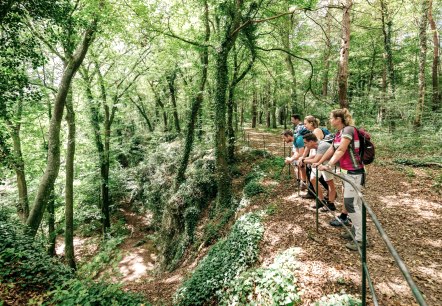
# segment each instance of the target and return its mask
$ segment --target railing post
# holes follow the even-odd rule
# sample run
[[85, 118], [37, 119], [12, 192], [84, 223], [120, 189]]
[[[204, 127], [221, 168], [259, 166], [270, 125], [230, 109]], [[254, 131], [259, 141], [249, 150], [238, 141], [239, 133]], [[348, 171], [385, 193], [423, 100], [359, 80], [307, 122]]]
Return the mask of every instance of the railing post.
[[[318, 189], [319, 185], [318, 187], [319, 180], [318, 173], [318, 168], [317, 166], [315, 170], [316, 172], [316, 179], [315, 183], [316, 187], [315, 186], [316, 190], [316, 201], [315, 199], [316, 205], [316, 232], [319, 233], [319, 200], [318, 193], [319, 195]], [[306, 178], [308, 185], [308, 182], [309, 178]]]
[[366, 250], [367, 246], [366, 231], [366, 210], [364, 202], [360, 198], [359, 201], [361, 201], [362, 211], [362, 254], [361, 258], [362, 262], [362, 302], [364, 306], [366, 305], [366, 273], [365, 269], [366, 261]]

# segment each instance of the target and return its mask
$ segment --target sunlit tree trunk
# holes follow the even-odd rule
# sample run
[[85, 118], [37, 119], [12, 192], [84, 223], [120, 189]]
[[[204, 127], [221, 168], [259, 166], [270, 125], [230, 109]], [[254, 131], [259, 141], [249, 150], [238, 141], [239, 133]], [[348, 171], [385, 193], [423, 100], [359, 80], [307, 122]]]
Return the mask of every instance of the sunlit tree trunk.
[[439, 88], [439, 75], [438, 77], [440, 61], [439, 50], [439, 36], [437, 27], [433, 17], [433, 2], [434, 1], [430, 0], [428, 14], [429, 22], [432, 33], [433, 39], [433, 53], [432, 76], [432, 110], [435, 111], [441, 108], [441, 94]]
[[339, 62], [338, 87], [338, 96], [341, 109], [342, 108], [348, 108], [349, 104], [347, 96], [348, 84], [348, 64], [349, 58], [350, 36], [350, 13], [352, 5], [352, 0], [345, 0], [343, 4], [342, 30], [341, 45], [340, 55]]
[[425, 99], [425, 70], [427, 47], [427, 43], [426, 30], [428, 22], [428, 12], [430, 3], [429, 0], [422, 0], [421, 7], [421, 16], [419, 28], [420, 53], [419, 58], [419, 78], [418, 82], [419, 92], [419, 96], [416, 108], [414, 124], [415, 127], [420, 127], [421, 125], [422, 118]]

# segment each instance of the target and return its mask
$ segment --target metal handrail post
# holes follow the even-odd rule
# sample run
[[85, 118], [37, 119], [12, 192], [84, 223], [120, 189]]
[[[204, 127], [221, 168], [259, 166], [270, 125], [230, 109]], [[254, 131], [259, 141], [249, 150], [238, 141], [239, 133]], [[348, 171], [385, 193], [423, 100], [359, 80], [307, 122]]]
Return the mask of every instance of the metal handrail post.
[[366, 305], [366, 272], [363, 266], [367, 264], [366, 253], [367, 242], [366, 237], [366, 209], [364, 204], [363, 206], [363, 202], [360, 198], [362, 209], [362, 254], [361, 258], [362, 264], [362, 301], [364, 306]]
[[[318, 182], [319, 184], [318, 171], [318, 167], [315, 168], [316, 174], [316, 179], [315, 183], [316, 187], [316, 195], [315, 199], [316, 204], [315, 209], [316, 207], [316, 232], [319, 233], [319, 200], [318, 195], [319, 197], [319, 192], [318, 187], [319, 189]], [[305, 178], [307, 179], [307, 185], [308, 183], [309, 178]]]

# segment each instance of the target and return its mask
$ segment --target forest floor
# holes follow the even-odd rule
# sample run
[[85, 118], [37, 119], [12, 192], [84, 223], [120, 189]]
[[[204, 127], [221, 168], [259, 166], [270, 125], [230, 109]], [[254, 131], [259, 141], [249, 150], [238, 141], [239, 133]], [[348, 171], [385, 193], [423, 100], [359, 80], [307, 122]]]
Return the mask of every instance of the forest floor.
[[[334, 228], [327, 223], [334, 218], [331, 213], [319, 213], [319, 233], [316, 233], [314, 201], [302, 199], [298, 194], [292, 172], [289, 180], [286, 166], [280, 180], [265, 179], [263, 183], [267, 188], [267, 193], [252, 198], [252, 204], [246, 210], [259, 210], [272, 206], [274, 211], [265, 220], [265, 231], [258, 264], [265, 265], [272, 262], [276, 255], [291, 247], [301, 247], [301, 252], [298, 259], [301, 264], [296, 276], [298, 280], [299, 289], [303, 291], [303, 305], [309, 305], [324, 295], [343, 291], [359, 296], [361, 292], [361, 263], [357, 252], [350, 251], [345, 248], [345, 241], [339, 237], [343, 228]], [[370, 205], [394, 246], [410, 271], [413, 278], [427, 300], [428, 305], [440, 305], [442, 298], [442, 206], [440, 186], [435, 187], [433, 178], [439, 170], [409, 167], [405, 169], [394, 164], [391, 160], [378, 158], [374, 164], [368, 166], [368, 177], [364, 194], [366, 201]], [[126, 288], [143, 293], [153, 304], [168, 305], [172, 304], [172, 296], [186, 275], [193, 269], [206, 250], [200, 253], [198, 258], [184, 262], [175, 272], [165, 273], [157, 273], [155, 268], [157, 263], [156, 251], [152, 243], [147, 239], [143, 227], [148, 226], [149, 220], [131, 211], [129, 205], [124, 205], [122, 212], [132, 233], [120, 247], [123, 258], [118, 265], [121, 273], [120, 279]], [[373, 222], [368, 217], [367, 226], [370, 246], [367, 250], [368, 266], [380, 305], [417, 305], [407, 284], [377, 231]], [[284, 145], [279, 134], [249, 129], [245, 131], [244, 144], [256, 149], [264, 149], [276, 156], [284, 157]], [[339, 210], [342, 206], [342, 194], [338, 188], [338, 199], [336, 203]], [[285, 150], [287, 155], [291, 146], [287, 146]]]

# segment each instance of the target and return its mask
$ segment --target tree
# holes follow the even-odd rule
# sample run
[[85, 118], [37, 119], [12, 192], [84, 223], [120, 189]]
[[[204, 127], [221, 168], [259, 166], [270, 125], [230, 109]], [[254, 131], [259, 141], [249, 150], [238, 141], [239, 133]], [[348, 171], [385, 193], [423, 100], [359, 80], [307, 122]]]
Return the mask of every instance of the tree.
[[429, 4], [428, 15], [429, 22], [433, 36], [433, 53], [432, 76], [432, 111], [436, 111], [441, 108], [441, 103], [442, 99], [441, 94], [439, 90], [439, 80], [438, 76], [440, 63], [439, 48], [439, 36], [436, 24], [433, 17], [433, 2], [434, 1], [430, 0]]
[[426, 56], [427, 50], [427, 43], [426, 30], [428, 23], [428, 15], [430, 4], [430, 0], [423, 0], [421, 4], [421, 15], [419, 27], [419, 40], [420, 44], [419, 67], [419, 81], [418, 85], [419, 95], [418, 101], [416, 105], [416, 108], [414, 124], [415, 127], [420, 127], [422, 119], [422, 115], [424, 110], [425, 94], [425, 84], [426, 86], [425, 77]]
[[67, 95], [73, 78], [85, 57], [89, 47], [92, 43], [97, 28], [98, 18], [96, 14], [85, 30], [81, 39], [77, 44], [72, 56], [66, 59], [65, 69], [61, 78], [56, 97], [54, 103], [48, 136], [48, 154], [47, 165], [43, 177], [41, 178], [34, 204], [26, 223], [29, 228], [29, 234], [35, 236], [40, 223], [52, 190], [55, 180], [58, 175], [60, 164], [60, 128]]
[[342, 29], [341, 44], [339, 63], [338, 82], [338, 92], [340, 107], [343, 108], [348, 108], [349, 104], [347, 96], [348, 84], [348, 66], [349, 58], [350, 36], [350, 16], [351, 8], [353, 3], [352, 0], [344, 0], [342, 5], [343, 5]]

